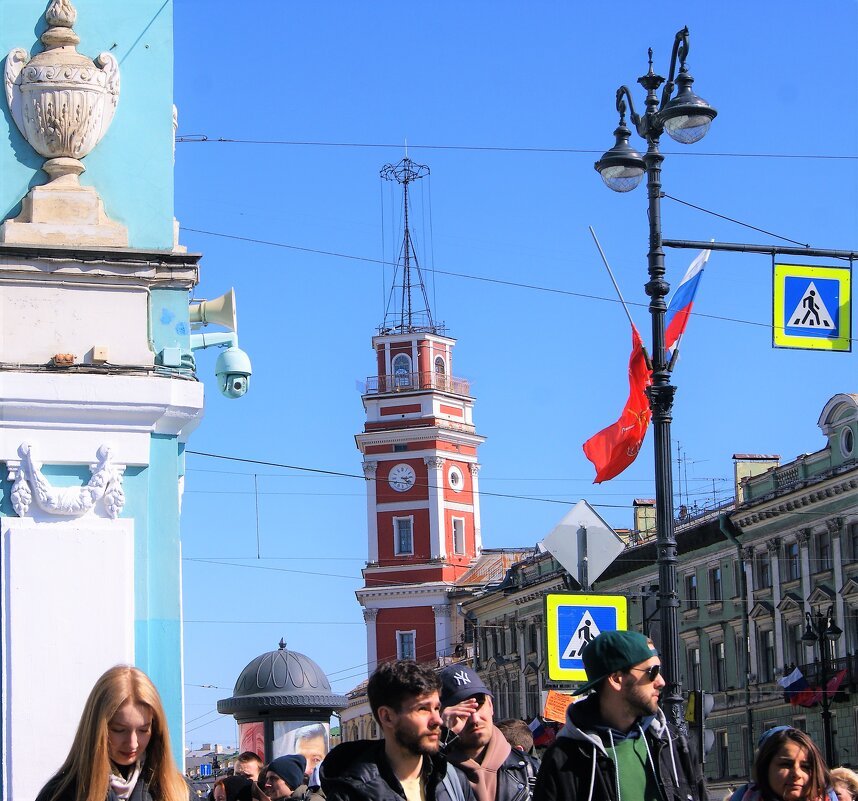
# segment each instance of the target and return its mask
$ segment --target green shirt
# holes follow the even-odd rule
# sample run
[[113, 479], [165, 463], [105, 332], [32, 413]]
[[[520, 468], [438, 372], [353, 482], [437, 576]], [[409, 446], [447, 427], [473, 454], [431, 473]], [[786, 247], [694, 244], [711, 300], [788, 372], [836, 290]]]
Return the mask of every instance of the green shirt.
[[[619, 801], [663, 801], [647, 750], [647, 746], [642, 736], [617, 741], [613, 748], [605, 746], [607, 753], [614, 761], [619, 782]], [[611, 777], [611, 781], [616, 781], [616, 777]]]

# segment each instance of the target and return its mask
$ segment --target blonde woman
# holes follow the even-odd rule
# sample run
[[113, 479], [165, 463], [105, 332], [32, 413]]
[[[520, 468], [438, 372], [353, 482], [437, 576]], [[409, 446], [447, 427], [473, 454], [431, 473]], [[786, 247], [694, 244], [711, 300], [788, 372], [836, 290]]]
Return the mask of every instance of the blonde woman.
[[87, 699], [71, 749], [64, 763], [38, 795], [37, 801], [189, 801], [189, 789], [173, 760], [165, 714], [158, 692], [146, 674], [132, 666], [115, 666], [99, 678]]
[[830, 771], [832, 786], [836, 794], [839, 801], [854, 801], [858, 796], [858, 774], [854, 771], [845, 767], [837, 767]]

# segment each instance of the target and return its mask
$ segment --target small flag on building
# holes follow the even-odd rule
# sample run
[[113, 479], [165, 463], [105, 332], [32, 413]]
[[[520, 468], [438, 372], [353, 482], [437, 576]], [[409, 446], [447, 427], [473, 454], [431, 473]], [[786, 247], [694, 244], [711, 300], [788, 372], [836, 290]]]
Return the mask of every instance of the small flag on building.
[[796, 667], [791, 673], [777, 681], [784, 689], [784, 700], [789, 701], [792, 705], [809, 707], [814, 705], [818, 701], [821, 694], [819, 690], [812, 689], [805, 678], [800, 669]]

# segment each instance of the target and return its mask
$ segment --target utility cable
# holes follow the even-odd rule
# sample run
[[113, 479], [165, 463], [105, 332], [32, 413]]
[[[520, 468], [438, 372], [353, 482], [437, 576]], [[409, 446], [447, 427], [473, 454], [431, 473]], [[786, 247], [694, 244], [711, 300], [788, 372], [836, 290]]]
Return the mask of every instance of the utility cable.
[[789, 238], [767, 230], [741, 221], [677, 198], [666, 193], [662, 193], [663, 197], [683, 205], [738, 225], [776, 238], [806, 248], [811, 248], [811, 245]]
[[[183, 144], [238, 144], [290, 146], [375, 149], [382, 148], [401, 150], [402, 144], [344, 142], [244, 139], [221, 137], [214, 138], [204, 134], [177, 135], [175, 142]], [[604, 149], [548, 147], [533, 146], [527, 147], [464, 145], [414, 144], [409, 142], [408, 147], [414, 149], [449, 151], [576, 154], [603, 155]], [[858, 155], [797, 154], [718, 152], [706, 152], [683, 150], [661, 152], [665, 155], [718, 157], [723, 158], [754, 158], [828, 160], [858, 160]]]
[[[520, 289], [524, 289], [615, 304], [621, 302], [616, 298], [556, 288], [446, 270], [434, 269], [435, 274]], [[183, 227], [184, 231], [233, 240], [321, 255], [343, 258], [349, 260], [388, 266], [396, 264], [386, 260], [294, 245], [272, 241], [187, 227]], [[727, 316], [710, 314], [696, 311], [691, 311], [690, 316], [699, 318], [739, 324], [772, 330], [777, 327], [770, 322], [762, 322]], [[627, 305], [643, 309], [649, 309], [649, 303], [627, 301]], [[851, 337], [849, 341], [858, 341], [858, 337]]]

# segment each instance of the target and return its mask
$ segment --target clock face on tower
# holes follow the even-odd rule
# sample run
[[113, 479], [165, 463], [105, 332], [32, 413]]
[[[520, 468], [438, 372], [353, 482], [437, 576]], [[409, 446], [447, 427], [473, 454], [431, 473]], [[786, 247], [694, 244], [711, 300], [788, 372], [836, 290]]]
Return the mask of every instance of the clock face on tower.
[[416, 474], [413, 468], [409, 464], [401, 463], [394, 466], [390, 471], [388, 477], [389, 484], [391, 488], [398, 492], [404, 492], [410, 489], [414, 485]]

